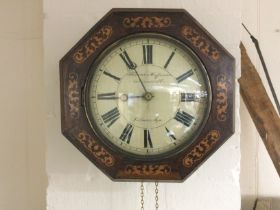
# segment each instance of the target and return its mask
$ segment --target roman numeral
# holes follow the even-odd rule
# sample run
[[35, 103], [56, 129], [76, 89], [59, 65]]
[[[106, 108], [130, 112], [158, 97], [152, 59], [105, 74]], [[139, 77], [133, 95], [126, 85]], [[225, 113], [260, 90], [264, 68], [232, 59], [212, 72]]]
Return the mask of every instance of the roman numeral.
[[181, 102], [190, 102], [195, 101], [195, 93], [181, 93]]
[[133, 70], [134, 69], [138, 66], [133, 62], [132, 61], [125, 50], [123, 52], [119, 54], [121, 58], [124, 62], [128, 68]]
[[144, 64], [152, 64], [152, 56], [153, 46], [151, 45], [143, 45], [143, 56]]
[[153, 148], [153, 144], [152, 143], [150, 134], [149, 130], [145, 129], [144, 132], [144, 148], [149, 148], [147, 147]]
[[118, 98], [115, 93], [116, 92], [112, 92], [110, 93], [106, 93], [98, 94], [97, 97], [98, 100], [113, 100]]
[[191, 125], [194, 120], [194, 117], [191, 115], [183, 111], [182, 112], [178, 111], [176, 114], [175, 118], [174, 119], [188, 127]]
[[108, 76], [115, 80], [120, 81], [120, 78], [116, 76], [111, 74], [111, 73], [104, 71], [103, 74]]
[[117, 107], [114, 108], [108, 112], [104, 114], [101, 116], [105, 124], [107, 124], [107, 127], [109, 127], [115, 122], [119, 119], [120, 115], [119, 110], [118, 111]]
[[175, 52], [173, 51], [166, 62], [164, 66], [164, 68], [167, 68], [171, 60], [175, 54]]
[[130, 142], [130, 141], [134, 127], [130, 124], [127, 124], [120, 137], [119, 138], [123, 141], [125, 141], [128, 145]]
[[165, 127], [168, 137], [173, 140], [176, 140], [176, 137], [175, 137], [173, 132], [171, 131], [166, 127]]
[[181, 93], [181, 102], [204, 102], [206, 100], [207, 96], [207, 92], [205, 91], [200, 91], [202, 92], [190, 93]]
[[183, 74], [176, 78], [177, 82], [179, 83], [186, 79], [194, 74], [192, 70], [189, 70], [189, 71]]

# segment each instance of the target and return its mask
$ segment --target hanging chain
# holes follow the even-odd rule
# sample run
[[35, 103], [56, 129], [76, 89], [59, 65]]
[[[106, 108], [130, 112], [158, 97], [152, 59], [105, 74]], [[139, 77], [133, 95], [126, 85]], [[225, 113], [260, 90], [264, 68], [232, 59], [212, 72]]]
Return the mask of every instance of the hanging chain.
[[155, 204], [156, 210], [160, 209], [159, 208], [159, 202], [158, 204], [159, 199], [158, 192], [159, 192], [158, 187], [158, 183], [156, 180], [155, 185]]
[[141, 210], [144, 210], [144, 186], [142, 181], [141, 184], [140, 190], [141, 204]]
[[[159, 193], [158, 183], [156, 180], [155, 185], [155, 204], [156, 210], [160, 209], [159, 208], [159, 197], [158, 193]], [[140, 188], [140, 194], [141, 202], [140, 200], [141, 206], [141, 210], [144, 210], [144, 185], [142, 180]]]

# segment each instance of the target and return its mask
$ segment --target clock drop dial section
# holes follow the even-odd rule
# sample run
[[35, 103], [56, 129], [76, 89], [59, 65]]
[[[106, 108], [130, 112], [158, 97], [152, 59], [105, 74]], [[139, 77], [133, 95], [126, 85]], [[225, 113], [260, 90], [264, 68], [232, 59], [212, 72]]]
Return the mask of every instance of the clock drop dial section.
[[145, 158], [156, 156], [172, 154], [186, 147], [198, 136], [208, 117], [211, 103], [211, 93], [210, 84], [207, 72], [197, 56], [186, 46], [170, 37], [157, 34], [147, 34], [143, 33], [125, 38], [108, 47], [99, 57], [90, 69], [90, 76], [86, 84], [85, 96], [86, 112], [90, 123], [93, 129], [107, 145], [126, 154]]

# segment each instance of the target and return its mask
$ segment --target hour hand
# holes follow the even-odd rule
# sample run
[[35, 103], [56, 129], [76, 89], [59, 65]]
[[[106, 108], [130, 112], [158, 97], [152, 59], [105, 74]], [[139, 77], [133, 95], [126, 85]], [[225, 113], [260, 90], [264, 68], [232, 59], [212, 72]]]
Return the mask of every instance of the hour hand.
[[142, 98], [146, 100], [146, 101], [150, 101], [154, 96], [151, 94], [153, 93], [147, 92], [142, 95], [132, 95], [122, 94], [119, 98], [121, 99], [119, 100], [126, 101], [129, 99], [133, 99]]
[[118, 95], [114, 92], [109, 92], [111, 93], [103, 93], [97, 94], [97, 99], [100, 100], [111, 100], [120, 99], [122, 101], [128, 101], [126, 100], [130, 99], [145, 98], [145, 94], [143, 95], [130, 95], [125, 93]]
[[123, 100], [124, 102], [128, 100], [129, 99], [130, 99], [144, 98], [144, 95], [134, 95], [122, 94], [122, 96], [121, 94], [119, 98], [122, 102]]

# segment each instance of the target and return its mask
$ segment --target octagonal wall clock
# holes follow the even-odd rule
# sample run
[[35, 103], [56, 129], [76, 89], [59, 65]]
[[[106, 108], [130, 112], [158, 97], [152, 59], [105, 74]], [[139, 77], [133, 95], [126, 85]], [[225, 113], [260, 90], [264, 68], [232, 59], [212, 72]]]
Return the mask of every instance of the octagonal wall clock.
[[95, 165], [113, 180], [142, 180], [175, 181], [183, 180], [187, 177], [225, 142], [234, 133], [234, 59], [189, 13], [181, 9], [112, 9], [61, 59], [60, 64], [62, 131], [66, 138]]

